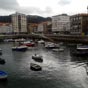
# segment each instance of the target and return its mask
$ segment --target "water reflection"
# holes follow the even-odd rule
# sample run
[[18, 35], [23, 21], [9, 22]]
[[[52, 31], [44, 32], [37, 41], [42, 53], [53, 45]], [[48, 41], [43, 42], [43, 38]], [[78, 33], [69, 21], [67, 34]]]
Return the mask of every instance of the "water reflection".
[[73, 51], [70, 52], [71, 56], [71, 62], [75, 62], [76, 63], [73, 63], [77, 65], [73, 68], [82, 67], [84, 67], [85, 70], [87, 75], [88, 75], [88, 56], [78, 56], [80, 57], [72, 55], [71, 52]]
[[5, 88], [8, 84], [8, 80], [0, 80], [0, 88]]

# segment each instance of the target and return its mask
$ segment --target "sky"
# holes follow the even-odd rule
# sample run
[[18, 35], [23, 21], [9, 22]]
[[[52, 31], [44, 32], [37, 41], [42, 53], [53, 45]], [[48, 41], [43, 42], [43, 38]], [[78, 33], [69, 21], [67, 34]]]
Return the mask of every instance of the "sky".
[[87, 13], [88, 0], [0, 0], [0, 15], [8, 15], [12, 14], [16, 12], [22, 13], [28, 15], [37, 15], [45, 17], [49, 17], [65, 13], [69, 15], [72, 15], [80, 13]]

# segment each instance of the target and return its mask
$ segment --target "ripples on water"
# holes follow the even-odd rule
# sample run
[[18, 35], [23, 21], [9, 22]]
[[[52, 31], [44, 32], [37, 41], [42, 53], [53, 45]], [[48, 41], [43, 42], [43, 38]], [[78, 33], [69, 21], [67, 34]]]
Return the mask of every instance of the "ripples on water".
[[[0, 82], [0, 88], [88, 88], [88, 79], [85, 68], [85, 61], [86, 63], [88, 58], [72, 57], [70, 54], [70, 50], [71, 52], [72, 47], [68, 48], [70, 47], [65, 46], [65, 51], [63, 52], [54, 52], [50, 50], [45, 49], [42, 45], [29, 50], [25, 52], [16, 52], [11, 50], [12, 45], [11, 43], [7, 44], [3, 43], [5, 44], [0, 44], [0, 48], [2, 48], [3, 55], [1, 57], [6, 60], [6, 64], [4, 65], [0, 65], [0, 70], [4, 70], [4, 71], [8, 72], [8, 81], [5, 83]], [[30, 69], [30, 64], [31, 62], [36, 63], [40, 65], [41, 65], [43, 70], [38, 72], [32, 71]], [[43, 63], [40, 63], [36, 62], [31, 58], [34, 53], [35, 55], [35, 53], [39, 54], [43, 56]]]

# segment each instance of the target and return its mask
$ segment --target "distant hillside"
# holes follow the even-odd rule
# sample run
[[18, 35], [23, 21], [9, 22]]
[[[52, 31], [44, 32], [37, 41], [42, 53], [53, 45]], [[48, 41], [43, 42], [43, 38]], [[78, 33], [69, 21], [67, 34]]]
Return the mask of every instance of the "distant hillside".
[[49, 17], [46, 18], [39, 16], [28, 15], [27, 18], [27, 22], [30, 23], [38, 23], [46, 21], [51, 21], [51, 18]]
[[[46, 21], [51, 21], [51, 18], [49, 17], [46, 18], [39, 16], [34, 15], [36, 16], [33, 15], [27, 15], [27, 22], [30, 23], [38, 23]], [[7, 16], [0, 16], [0, 22], [7, 23], [11, 23], [11, 15]]]
[[11, 15], [7, 16], [0, 16], [0, 22], [7, 23], [11, 23]]

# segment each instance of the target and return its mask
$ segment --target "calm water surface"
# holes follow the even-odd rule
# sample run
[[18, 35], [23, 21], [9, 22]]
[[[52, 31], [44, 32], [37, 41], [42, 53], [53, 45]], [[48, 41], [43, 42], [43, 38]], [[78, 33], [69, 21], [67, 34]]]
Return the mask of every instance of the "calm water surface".
[[[71, 52], [72, 47], [68, 48], [70, 47], [65, 46], [65, 51], [63, 52], [54, 52], [50, 50], [45, 49], [42, 45], [34, 48], [32, 49], [30, 49], [25, 52], [16, 52], [11, 50], [11, 48], [13, 44], [9, 43], [2, 43], [1, 45], [0, 43], [0, 47], [3, 51], [2, 50], [3, 54], [1, 57], [1, 58], [5, 59], [6, 62], [5, 65], [0, 65], [0, 70], [6, 71], [8, 74], [8, 81], [4, 83], [5, 82], [0, 82], [0, 88], [88, 88], [88, 76], [86, 72], [85, 65], [86, 65], [85, 62], [87, 62], [87, 57], [85, 58], [78, 57], [74, 57], [70, 55], [70, 50]], [[43, 63], [40, 63], [36, 62], [31, 58], [34, 53], [35, 55], [35, 53], [39, 54], [43, 56]], [[36, 63], [42, 66], [42, 71], [32, 71], [30, 68], [30, 63]]]

